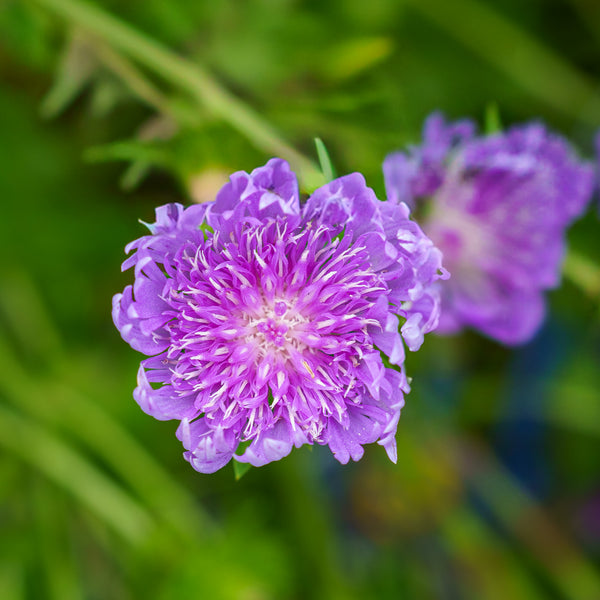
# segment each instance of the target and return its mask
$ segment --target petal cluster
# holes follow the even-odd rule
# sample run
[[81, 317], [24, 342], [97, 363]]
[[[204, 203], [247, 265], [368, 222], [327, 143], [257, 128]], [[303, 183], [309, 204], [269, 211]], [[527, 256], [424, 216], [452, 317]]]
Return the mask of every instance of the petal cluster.
[[141, 362], [134, 397], [144, 411], [158, 419], [179, 419], [178, 436], [186, 450], [184, 456], [199, 472], [212, 473], [233, 459], [259, 466], [281, 458], [302, 444], [327, 444], [340, 463], [361, 459], [364, 444], [379, 442], [396, 461], [395, 431], [408, 387], [404, 371], [404, 340], [410, 349], [418, 349], [425, 333], [436, 327], [439, 316], [439, 299], [433, 282], [447, 275], [441, 266], [441, 253], [409, 218], [407, 206], [379, 201], [358, 173], [342, 177], [319, 189], [301, 207], [296, 178], [285, 161], [276, 158], [251, 173], [234, 173], [212, 203], [185, 208], [177, 204], [160, 207], [150, 233], [127, 246], [133, 253], [122, 267], [134, 268], [135, 282], [113, 298], [113, 319], [122, 336], [133, 348], [149, 356]]
[[565, 249], [565, 231], [572, 221], [584, 211], [591, 197], [593, 185], [593, 168], [578, 160], [565, 140], [551, 133], [540, 123], [530, 123], [488, 136], [475, 136], [475, 124], [466, 120], [448, 125], [440, 114], [434, 114], [426, 121], [422, 146], [387, 156], [383, 167], [388, 198], [394, 203], [405, 202], [424, 216], [419, 220], [424, 230], [443, 252], [445, 266], [452, 274], [451, 280], [442, 286], [442, 313], [438, 333], [453, 333], [468, 325], [505, 344], [518, 344], [528, 341], [539, 328], [545, 313], [544, 291], [557, 286], [560, 280], [560, 268]]

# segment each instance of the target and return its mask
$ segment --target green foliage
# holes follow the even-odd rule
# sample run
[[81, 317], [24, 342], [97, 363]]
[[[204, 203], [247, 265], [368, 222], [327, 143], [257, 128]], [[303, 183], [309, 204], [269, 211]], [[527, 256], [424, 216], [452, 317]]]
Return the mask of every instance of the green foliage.
[[318, 157], [322, 172], [327, 182], [332, 181], [336, 177], [334, 168], [330, 157], [325, 145], [321, 139], [317, 137], [315, 141]]
[[496, 103], [490, 103], [485, 107], [484, 124], [484, 132], [489, 135], [500, 132], [503, 130], [499, 109]]
[[[599, 113], [595, 70], [600, 46], [596, 8], [585, 2], [456, 1], [335, 0], [329, 3], [264, 0], [209, 2], [161, 1], [0, 0], [0, 195], [2, 199], [0, 317], [0, 597], [7, 600], [172, 598], [297, 599], [582, 598], [600, 598], [600, 547], [587, 526], [585, 506], [593, 506], [600, 455], [598, 218], [593, 211], [570, 232], [573, 251], [566, 262], [568, 282], [551, 296], [547, 341], [512, 353], [472, 334], [448, 339], [429, 337], [420, 353], [406, 357], [412, 388], [399, 426], [399, 465], [388, 464], [380, 447], [369, 447], [361, 463], [340, 467], [320, 448], [295, 450], [287, 459], [242, 476], [248, 467], [239, 463], [211, 476], [196, 474], [182, 458], [174, 424], [146, 419], [131, 397], [139, 356], [124, 345], [110, 323], [110, 298], [130, 280], [118, 272], [125, 244], [144, 233], [137, 220], [152, 221], [155, 206], [171, 201], [211, 199], [228, 173], [252, 169], [282, 151], [303, 176], [305, 191], [341, 173], [359, 170], [382, 196], [381, 161], [388, 151], [417, 140], [424, 116], [439, 107], [452, 117], [485, 114], [483, 128], [489, 132], [519, 120], [539, 117], [574, 137], [588, 154]], [[517, 422], [513, 435], [531, 426], [541, 437], [521, 451], [521, 460], [536, 458], [549, 478], [542, 494], [533, 494], [494, 454], [503, 430]], [[320, 168], [310, 160], [315, 137]], [[538, 374], [538, 363], [549, 356], [550, 366]]]
[[251, 466], [249, 463], [241, 463], [237, 461], [233, 461], [233, 465], [234, 475], [237, 482], [250, 470]]

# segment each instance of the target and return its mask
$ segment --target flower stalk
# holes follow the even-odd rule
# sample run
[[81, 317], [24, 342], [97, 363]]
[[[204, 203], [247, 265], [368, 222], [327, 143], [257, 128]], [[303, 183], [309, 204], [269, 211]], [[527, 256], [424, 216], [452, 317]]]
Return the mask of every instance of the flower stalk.
[[260, 115], [224, 88], [202, 67], [172, 52], [164, 46], [96, 6], [79, 0], [32, 0], [47, 8], [73, 25], [84, 29], [104, 41], [113, 49], [122, 53], [153, 72], [169, 83], [187, 93], [205, 109], [215, 116], [227, 122], [245, 136], [259, 149], [267, 154], [281, 157], [288, 161], [297, 174], [304, 188], [310, 191], [325, 183], [323, 175], [315, 163], [289, 145], [271, 125], [263, 120]]

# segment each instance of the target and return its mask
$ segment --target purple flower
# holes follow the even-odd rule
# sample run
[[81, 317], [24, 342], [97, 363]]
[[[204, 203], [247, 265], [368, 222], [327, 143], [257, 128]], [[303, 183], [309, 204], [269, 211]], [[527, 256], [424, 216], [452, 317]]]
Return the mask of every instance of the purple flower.
[[[431, 283], [443, 275], [440, 252], [411, 220], [406, 206], [380, 202], [358, 173], [342, 177], [317, 190], [301, 209], [296, 178], [285, 161], [274, 159], [251, 173], [235, 172], [212, 203], [184, 208], [176, 204], [160, 207], [150, 233], [126, 247], [136, 251], [122, 266], [135, 269], [135, 283], [113, 299], [113, 319], [122, 336], [133, 348], [151, 357], [142, 361], [134, 397], [144, 411], [158, 419], [180, 419], [178, 436], [186, 449], [185, 457], [198, 471], [210, 474], [232, 459], [260, 466], [288, 455], [294, 445], [327, 444], [341, 464], [362, 458], [364, 444], [379, 442], [394, 462], [396, 458], [395, 431], [408, 387], [403, 369], [403, 339], [412, 350], [419, 348], [424, 334], [438, 325], [439, 301]], [[393, 368], [383, 364], [382, 353], [386, 355]]]
[[594, 144], [595, 156], [595, 184], [596, 204], [600, 210], [597, 199], [598, 199], [598, 193], [600, 190], [600, 130], [598, 130], [595, 135], [593, 140]]
[[525, 343], [534, 335], [544, 318], [545, 308], [544, 290], [556, 287], [560, 280], [560, 268], [565, 249], [565, 231], [569, 224], [584, 211], [591, 197], [593, 182], [593, 169], [577, 160], [566, 140], [550, 133], [538, 122], [513, 127], [506, 132], [475, 138], [475, 125], [467, 120], [448, 125], [440, 114], [432, 114], [425, 123], [423, 145], [405, 153], [393, 153], [386, 158], [383, 167], [388, 197], [393, 203], [405, 202], [423, 215], [420, 221], [425, 232], [443, 252], [445, 266], [452, 275], [450, 281], [441, 285], [442, 311], [438, 333], [454, 333], [468, 325], [505, 344]]

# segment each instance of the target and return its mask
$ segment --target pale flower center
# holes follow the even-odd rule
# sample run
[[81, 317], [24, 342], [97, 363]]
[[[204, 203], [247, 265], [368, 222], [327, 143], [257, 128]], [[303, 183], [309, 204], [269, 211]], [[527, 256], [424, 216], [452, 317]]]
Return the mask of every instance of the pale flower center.
[[494, 253], [495, 233], [486, 220], [470, 212], [475, 192], [474, 184], [461, 180], [462, 163], [456, 159], [451, 165], [445, 182], [431, 200], [431, 211], [423, 226], [423, 230], [444, 254], [444, 266], [448, 269], [455, 280], [462, 279], [478, 278], [481, 272], [481, 268]]
[[434, 213], [424, 227], [425, 231], [444, 254], [445, 266], [465, 267], [474, 263], [485, 254], [489, 246], [488, 235], [479, 222], [465, 214], [444, 206], [443, 210]]
[[258, 351], [258, 357], [261, 358], [268, 354], [288, 360], [292, 349], [300, 353], [308, 346], [298, 338], [298, 334], [303, 331], [308, 319], [295, 310], [284, 300], [276, 299], [273, 305], [267, 304], [263, 305], [258, 315], [243, 314], [245, 322], [245, 334], [242, 338], [247, 343], [254, 345]]

